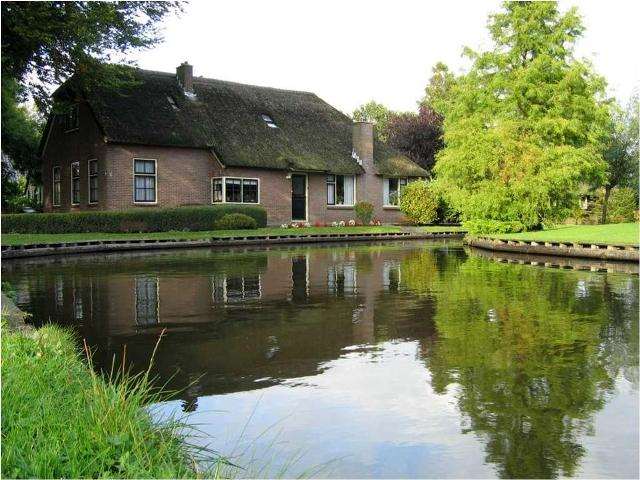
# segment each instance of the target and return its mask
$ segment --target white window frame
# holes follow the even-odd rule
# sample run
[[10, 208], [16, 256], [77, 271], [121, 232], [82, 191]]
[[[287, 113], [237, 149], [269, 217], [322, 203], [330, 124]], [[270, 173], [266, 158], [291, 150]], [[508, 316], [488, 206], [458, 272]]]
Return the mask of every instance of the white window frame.
[[[335, 207], [339, 208], [344, 207], [354, 207], [357, 202], [357, 175], [352, 175], [334, 174], [330, 173], [325, 176], [325, 184], [326, 196], [325, 194], [326, 205], [329, 207]], [[343, 176], [343, 183], [345, 178], [349, 177], [353, 178], [353, 203], [348, 204], [346, 203], [341, 204], [335, 203], [337, 200], [337, 176]], [[327, 185], [332, 184], [334, 185], [334, 203], [330, 204], [329, 202]], [[327, 178], [330, 175], [334, 177], [334, 182], [329, 182]], [[343, 191], [344, 189], [344, 183], [343, 184]]]
[[[399, 209], [400, 207], [401, 192], [400, 185], [400, 181], [403, 180], [406, 182], [404, 186], [405, 187], [410, 183], [411, 179], [410, 177], [383, 177], [383, 208], [392, 208]], [[385, 192], [389, 191], [388, 186], [388, 182], [390, 179], [394, 179], [398, 181], [398, 196], [396, 205], [390, 204], [388, 203], [389, 197], [388, 193], [385, 196]]]
[[[61, 202], [62, 192], [61, 188], [62, 182], [62, 175], [61, 166], [53, 166], [52, 171], [52, 204], [55, 208], [61, 206]], [[58, 197], [58, 203], [55, 202], [55, 195], [56, 179], [55, 175], [56, 169], [59, 173], [57, 182], [60, 187], [60, 193]]]
[[[99, 178], [98, 160], [94, 158], [95, 159], [89, 159], [87, 163], [88, 187], [88, 204], [93, 205], [98, 203], [97, 199], [95, 201], [91, 201], [91, 180], [93, 176]], [[96, 162], [96, 173], [92, 174], [91, 171], [91, 166], [92, 162]], [[99, 179], [96, 188], [96, 197], [98, 199]]]
[[[79, 161], [75, 161], [70, 164], [70, 198], [72, 206], [80, 205], [81, 201], [80, 182], [81, 178], [80, 163]], [[74, 165], [78, 165], [78, 202], [74, 202], [74, 177], [73, 175]]]
[[[157, 159], [137, 157], [134, 157], [132, 162], [133, 186], [133, 203], [141, 205], [156, 205], [158, 202], [158, 170]], [[155, 195], [155, 201], [152, 202], [148, 201], [137, 201], [136, 198], [136, 181], [135, 183], [136, 176], [153, 176], [155, 179], [154, 183]], [[135, 173], [135, 161], [154, 161], [154, 174], [140, 173]]]
[[[226, 176], [219, 176], [217, 177], [212, 177], [210, 184], [210, 196], [211, 204], [225, 204], [252, 205], [260, 205], [261, 201], [261, 183], [259, 178], [248, 177]], [[253, 180], [257, 181], [257, 190], [258, 188], [257, 197], [257, 203], [253, 202], [246, 202], [242, 201], [238, 202], [230, 202], [226, 201], [226, 179], [241, 180], [241, 190], [240, 195], [241, 201], [243, 198], [243, 180]], [[222, 201], [218, 202], [214, 202], [214, 180], [222, 180]]]

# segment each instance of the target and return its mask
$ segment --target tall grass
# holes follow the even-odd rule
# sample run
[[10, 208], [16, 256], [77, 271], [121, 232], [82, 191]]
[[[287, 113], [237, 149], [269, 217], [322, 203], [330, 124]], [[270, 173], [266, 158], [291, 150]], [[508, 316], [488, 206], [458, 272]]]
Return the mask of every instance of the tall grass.
[[160, 399], [154, 392], [147, 374], [132, 376], [122, 372], [113, 372], [109, 378], [96, 374], [77, 351], [72, 334], [58, 326], [46, 326], [30, 333], [8, 332], [4, 329], [2, 337], [2, 462], [1, 469], [3, 478], [84, 478], [88, 477], [147, 478], [184, 478], [217, 476], [224, 462], [212, 452], [187, 444], [185, 440], [190, 428], [175, 419], [168, 419], [159, 424], [153, 421], [145, 406]]

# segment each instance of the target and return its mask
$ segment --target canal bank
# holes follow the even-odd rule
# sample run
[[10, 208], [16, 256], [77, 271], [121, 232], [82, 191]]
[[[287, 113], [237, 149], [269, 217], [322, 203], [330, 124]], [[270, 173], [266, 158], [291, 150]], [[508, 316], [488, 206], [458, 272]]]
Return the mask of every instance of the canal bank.
[[105, 240], [52, 243], [45, 243], [10, 245], [2, 245], [1, 259], [9, 259], [56, 255], [70, 255], [83, 253], [120, 252], [142, 250], [175, 249], [206, 247], [222, 247], [256, 245], [299, 244], [354, 241], [358, 242], [388, 240], [414, 240], [456, 238], [462, 238], [465, 233], [458, 231], [446, 231], [423, 232], [413, 229], [409, 231], [389, 232], [342, 233], [338, 230], [334, 233], [314, 233], [310, 234], [296, 233], [288, 233], [273, 235], [244, 235], [195, 239], [182, 238], [170, 239], [139, 239]]
[[465, 243], [473, 247], [494, 251], [536, 255], [548, 255], [558, 257], [586, 258], [611, 261], [636, 262], [640, 261], [639, 245], [572, 242], [542, 242], [530, 240], [514, 240], [488, 237], [466, 236]]
[[3, 364], [2, 375], [2, 476], [6, 478], [205, 478], [218, 477], [217, 467], [224, 463], [207, 450], [186, 443], [186, 432], [191, 430], [183, 422], [168, 418], [161, 422], [153, 421], [147, 406], [163, 399], [154, 390], [147, 374], [131, 376], [122, 372], [112, 373], [106, 378], [92, 370], [89, 354], [79, 355], [76, 336], [66, 328], [49, 324], [38, 329], [25, 328], [24, 313], [3, 294], [2, 316], [3, 332], [1, 344]]

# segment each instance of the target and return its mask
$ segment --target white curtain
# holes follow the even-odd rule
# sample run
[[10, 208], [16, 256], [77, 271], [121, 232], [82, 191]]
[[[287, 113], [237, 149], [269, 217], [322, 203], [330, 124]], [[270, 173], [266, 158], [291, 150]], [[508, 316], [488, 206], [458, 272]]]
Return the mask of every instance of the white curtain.
[[354, 190], [355, 176], [344, 176], [344, 203], [347, 205], [354, 205]]
[[383, 190], [384, 188], [383, 197], [383, 204], [385, 205], [389, 205], [389, 179], [384, 177], [383, 182]]

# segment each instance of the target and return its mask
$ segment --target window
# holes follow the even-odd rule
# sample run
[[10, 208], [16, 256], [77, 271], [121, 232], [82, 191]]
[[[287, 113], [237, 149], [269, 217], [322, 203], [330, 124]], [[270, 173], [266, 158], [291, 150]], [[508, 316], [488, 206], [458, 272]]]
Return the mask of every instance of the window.
[[351, 206], [355, 204], [355, 176], [349, 175], [327, 175], [326, 181], [327, 185], [327, 205], [344, 205]]
[[274, 121], [269, 115], [263, 114], [262, 113], [261, 117], [264, 122], [271, 128], [278, 128]]
[[156, 203], [156, 176], [157, 178], [156, 160], [134, 159], [134, 203]]
[[139, 325], [152, 325], [158, 323], [159, 299], [158, 293], [159, 283], [157, 277], [137, 277], [135, 280], [135, 289], [136, 323]]
[[53, 195], [52, 201], [54, 206], [60, 206], [61, 202], [61, 166], [57, 166], [53, 168], [53, 188], [52, 197]]
[[72, 205], [76, 205], [80, 203], [80, 162], [73, 162], [71, 165], [71, 201]]
[[356, 268], [354, 264], [337, 264], [329, 267], [328, 272], [327, 285], [329, 293], [333, 295], [342, 296], [346, 294], [351, 295], [355, 294], [357, 285], [356, 276]]
[[402, 191], [408, 182], [408, 178], [384, 178], [384, 195], [383, 202], [384, 206], [399, 206], [399, 201]]
[[246, 300], [256, 299], [261, 297], [261, 279], [259, 274], [254, 274], [250, 275], [229, 277], [225, 275], [212, 277], [212, 299], [214, 303], [234, 303]]
[[222, 177], [222, 178], [212, 178], [212, 203], [246, 203], [255, 204], [259, 203], [259, 179]]
[[96, 159], [88, 160], [88, 168], [89, 190], [89, 203], [93, 204], [98, 202], [98, 162]]
[[66, 113], [64, 118], [65, 126], [65, 131], [70, 132], [68, 131], [73, 131], [79, 128], [79, 108], [78, 104], [75, 104], [70, 107]]

